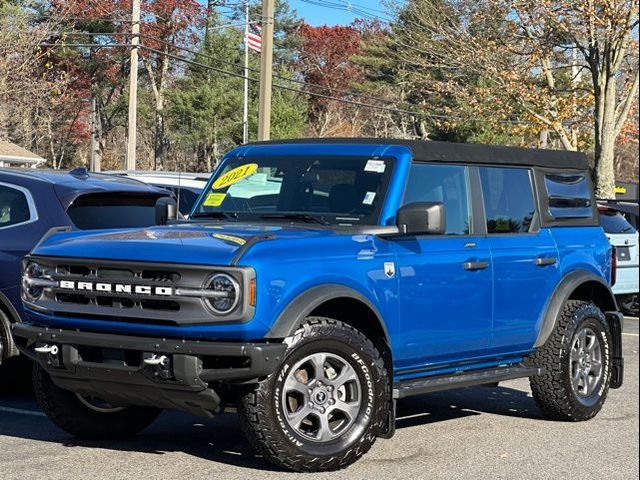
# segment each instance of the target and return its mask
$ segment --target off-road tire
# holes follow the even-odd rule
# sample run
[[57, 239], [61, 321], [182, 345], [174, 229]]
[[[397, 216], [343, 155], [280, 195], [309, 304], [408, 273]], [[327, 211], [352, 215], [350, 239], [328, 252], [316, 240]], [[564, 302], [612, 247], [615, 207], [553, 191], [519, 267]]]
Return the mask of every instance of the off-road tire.
[[[390, 407], [390, 386], [389, 377], [382, 357], [371, 341], [363, 333], [340, 321], [321, 317], [309, 317], [304, 324], [287, 340], [288, 350], [279, 368], [274, 373], [241, 396], [238, 407], [242, 427], [249, 441], [257, 452], [281, 468], [298, 472], [314, 472], [339, 470], [355, 462], [369, 450], [379, 434], [384, 431]], [[328, 352], [339, 355], [356, 370], [363, 386], [363, 405], [355, 423], [333, 445], [314, 444], [299, 436], [284, 420], [280, 399], [287, 372], [300, 360], [316, 352]], [[360, 430], [359, 436], [352, 434]]]
[[33, 386], [36, 399], [40, 407], [53, 423], [63, 430], [78, 438], [88, 440], [107, 440], [122, 439], [134, 436], [150, 425], [157, 417], [161, 413], [160, 409], [144, 407], [128, 407], [114, 412], [102, 413], [90, 409], [82, 403], [74, 393], [57, 387], [43, 368], [35, 364], [33, 372]]
[[[562, 421], [583, 421], [593, 418], [602, 408], [609, 389], [611, 376], [611, 334], [604, 314], [591, 302], [568, 300], [559, 316], [555, 329], [543, 347], [528, 359], [528, 363], [545, 369], [545, 374], [529, 378], [534, 399], [546, 418]], [[585, 328], [589, 328], [597, 337], [600, 342], [602, 358], [602, 376], [592, 395], [582, 401], [576, 393], [571, 380], [571, 351], [576, 335]]]

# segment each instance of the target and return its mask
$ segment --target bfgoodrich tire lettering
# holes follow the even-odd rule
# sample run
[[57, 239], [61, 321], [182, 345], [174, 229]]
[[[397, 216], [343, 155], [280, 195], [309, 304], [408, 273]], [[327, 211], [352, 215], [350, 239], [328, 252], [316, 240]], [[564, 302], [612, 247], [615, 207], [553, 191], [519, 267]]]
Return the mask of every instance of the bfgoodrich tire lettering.
[[[281, 467], [300, 472], [310, 472], [335, 470], [349, 466], [368, 451], [383, 428], [390, 404], [390, 389], [388, 375], [381, 356], [369, 339], [349, 325], [328, 318], [312, 317], [288, 340], [289, 349], [286, 357], [277, 371], [243, 396], [239, 405], [243, 429], [254, 448], [267, 459]], [[285, 386], [291, 379], [292, 372], [308, 359], [324, 356], [329, 359], [327, 367], [331, 361], [339, 370], [341, 361], [348, 367], [344, 368], [357, 379], [361, 394], [358, 402], [352, 401], [353, 422], [345, 422], [344, 430], [336, 429], [339, 435], [326, 441], [320, 441], [320, 426], [314, 428], [313, 419], [324, 405], [312, 405], [308, 419], [309, 431], [302, 431], [292, 426], [285, 396], [287, 391]], [[315, 389], [310, 388], [307, 400], [317, 393], [320, 401], [325, 400], [323, 384]], [[309, 385], [320, 384], [315, 377]], [[331, 397], [332, 391], [328, 391], [329, 399], [339, 397]]]
[[54, 384], [50, 377], [42, 367], [35, 364], [33, 374], [33, 383], [35, 396], [40, 406], [54, 424], [77, 438], [95, 440], [128, 438], [135, 435], [150, 425], [160, 413], [159, 409], [143, 407], [129, 407], [121, 409], [115, 409], [111, 412], [103, 413], [87, 406], [72, 392], [61, 389]]
[[[554, 331], [546, 343], [529, 359], [530, 363], [545, 368], [546, 374], [530, 378], [533, 397], [544, 414], [550, 419], [566, 421], [583, 421], [594, 417], [601, 409], [608, 393], [611, 376], [611, 335], [605, 316], [593, 303], [570, 300], [565, 305], [560, 314]], [[588, 389], [583, 387], [585, 381], [576, 381], [577, 376], [590, 377]]]

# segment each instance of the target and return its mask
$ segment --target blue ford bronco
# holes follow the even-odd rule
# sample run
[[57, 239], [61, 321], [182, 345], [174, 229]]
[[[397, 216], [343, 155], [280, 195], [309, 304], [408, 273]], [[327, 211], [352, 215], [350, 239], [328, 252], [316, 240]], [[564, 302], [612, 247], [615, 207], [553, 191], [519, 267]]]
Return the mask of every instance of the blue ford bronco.
[[38, 402], [53, 422], [76, 437], [95, 439], [127, 437], [145, 429], [163, 409], [174, 408], [208, 416], [236, 406], [246, 435], [257, 451], [278, 466], [297, 471], [335, 470], [351, 464], [367, 452], [377, 438], [394, 435], [396, 400], [431, 392], [529, 377], [534, 398], [544, 414], [554, 420], [580, 421], [592, 418], [601, 409], [610, 388], [620, 388], [624, 377], [621, 344], [622, 319], [610, 288], [615, 271], [613, 250], [600, 226], [586, 157], [580, 153], [402, 140], [335, 139], [256, 143], [235, 149], [222, 160], [187, 221], [142, 229], [56, 232], [44, 238], [24, 261], [22, 285], [25, 318], [12, 329], [20, 351], [34, 360], [34, 385]]

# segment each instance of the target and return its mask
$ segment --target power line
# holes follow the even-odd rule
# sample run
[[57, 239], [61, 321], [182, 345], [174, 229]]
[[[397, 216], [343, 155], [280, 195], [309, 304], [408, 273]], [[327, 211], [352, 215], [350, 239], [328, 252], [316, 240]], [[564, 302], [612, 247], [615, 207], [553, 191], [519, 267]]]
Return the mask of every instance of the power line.
[[[464, 121], [484, 121], [485, 119], [447, 115], [433, 114], [425, 112], [399, 108], [393, 108], [380, 105], [377, 105], [309, 91], [274, 83], [272, 87], [295, 93], [360, 107], [392, 113], [417, 117], [425, 117], [430, 119]], [[241, 79], [246, 78], [243, 74], [232, 72], [207, 64], [186, 58], [166, 52], [141, 44], [139, 48], [194, 66], [207, 69], [228, 76]], [[47, 47], [70, 48], [130, 48], [132, 44], [41, 44], [39, 45]], [[531, 122], [527, 122], [518, 120], [501, 120], [496, 122], [497, 124], [520, 125], [531, 125]], [[256, 78], [248, 77], [251, 82], [259, 82]], [[289, 81], [293, 81], [284, 77], [277, 77]]]
[[[272, 87], [296, 93], [324, 99], [375, 110], [386, 111], [391, 113], [411, 115], [417, 117], [425, 117], [433, 119], [446, 120], [473, 121], [481, 121], [485, 119], [459, 117], [448, 115], [430, 114], [430, 113], [404, 109], [393, 108], [361, 102], [323, 94], [311, 92], [279, 84], [274, 83]], [[221, 74], [244, 79], [245, 75], [227, 71], [211, 65], [184, 58], [180, 56], [164, 52], [141, 44], [141, 48], [185, 63], [214, 71]], [[530, 122], [502, 120], [495, 123], [504, 124], [531, 124]], [[258, 80], [252, 77], [248, 77], [250, 81], [257, 82]]]

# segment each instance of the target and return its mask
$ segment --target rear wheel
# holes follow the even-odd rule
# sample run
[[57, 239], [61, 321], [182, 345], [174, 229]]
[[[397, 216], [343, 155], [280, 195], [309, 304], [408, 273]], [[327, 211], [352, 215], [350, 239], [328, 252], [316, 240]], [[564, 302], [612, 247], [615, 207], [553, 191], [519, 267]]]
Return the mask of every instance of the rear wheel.
[[531, 359], [532, 364], [545, 368], [545, 374], [530, 379], [534, 399], [545, 415], [552, 419], [570, 421], [580, 421], [592, 418], [599, 412], [603, 405], [609, 389], [611, 373], [611, 335], [604, 315], [593, 303], [572, 300], [567, 302], [557, 321], [556, 329], [546, 343]]
[[93, 440], [128, 438], [135, 435], [150, 425], [162, 411], [156, 408], [140, 407], [121, 407], [111, 405], [104, 401], [97, 398], [79, 395], [57, 387], [42, 367], [34, 365], [33, 380], [35, 397], [42, 409], [53, 422], [59, 427], [77, 438]]
[[242, 397], [239, 406], [243, 427], [249, 440], [258, 452], [277, 465], [294, 471], [309, 472], [336, 470], [352, 464], [369, 450], [385, 424], [389, 407], [389, 380], [382, 358], [370, 340], [354, 328], [336, 320], [315, 317], [309, 319], [291, 339], [287, 356], [277, 371]]

